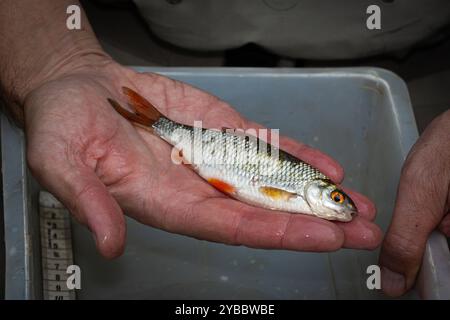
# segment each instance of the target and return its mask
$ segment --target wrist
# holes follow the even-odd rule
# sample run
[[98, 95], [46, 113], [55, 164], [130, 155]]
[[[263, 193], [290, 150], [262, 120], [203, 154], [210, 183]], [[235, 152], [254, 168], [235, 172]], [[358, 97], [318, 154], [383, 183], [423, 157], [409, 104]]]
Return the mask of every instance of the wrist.
[[0, 94], [6, 105], [6, 110], [13, 114], [23, 112], [24, 103], [28, 94], [47, 82], [78, 69], [92, 67], [104, 64], [112, 60], [101, 48], [91, 28], [83, 10], [81, 10], [82, 29], [70, 30], [66, 26], [67, 15], [66, 10], [69, 5], [80, 3], [75, 0], [42, 0], [38, 1], [30, 0], [17, 1], [9, 0], [0, 1]]
[[16, 80], [11, 93], [19, 105], [23, 106], [28, 94], [46, 83], [76, 72], [89, 71], [96, 72], [94, 71], [112, 62], [111, 57], [104, 52], [99, 46], [85, 46], [75, 45], [57, 55], [47, 57], [44, 62], [29, 69], [30, 72], [20, 79]]
[[104, 51], [99, 48], [83, 49], [69, 51], [61, 57], [50, 57], [44, 65], [37, 65], [30, 69], [30, 73], [22, 78], [17, 78], [10, 82], [10, 86], [0, 86], [0, 95], [6, 108], [4, 111], [9, 116], [20, 126], [23, 124], [25, 103], [28, 96], [35, 90], [49, 82], [54, 81], [74, 73], [89, 72], [94, 73], [102, 69], [114, 61]]

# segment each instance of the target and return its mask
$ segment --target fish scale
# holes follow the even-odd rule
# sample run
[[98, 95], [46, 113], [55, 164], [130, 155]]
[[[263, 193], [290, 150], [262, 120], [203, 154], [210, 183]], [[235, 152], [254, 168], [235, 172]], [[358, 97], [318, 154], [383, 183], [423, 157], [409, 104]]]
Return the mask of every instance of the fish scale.
[[[235, 198], [253, 203], [261, 201], [272, 209], [289, 210], [290, 206], [282, 203], [278, 203], [260, 192], [258, 187], [265, 186], [279, 188], [303, 196], [302, 191], [308, 182], [319, 179], [328, 179], [325, 175], [310, 165], [272, 146], [268, 145], [266, 150], [259, 148], [261, 140], [244, 135], [215, 130], [199, 129], [200, 137], [194, 138], [194, 127], [180, 124], [162, 116], [152, 127], [159, 136], [182, 151], [184, 159], [187, 163], [191, 164], [200, 175], [207, 180], [213, 178], [219, 179], [231, 185], [236, 189]], [[197, 163], [194, 150], [201, 150], [201, 161]], [[280, 157], [272, 157], [271, 155], [275, 149]], [[309, 211], [309, 206], [305, 203], [304, 211]], [[231, 152], [226, 152], [229, 147]], [[222, 151], [218, 155], [218, 149]]]
[[203, 178], [217, 189], [234, 198], [255, 206], [287, 212], [308, 214], [329, 220], [350, 221], [356, 212], [353, 201], [324, 174], [316, 168], [294, 156], [241, 131], [205, 129], [176, 122], [164, 116], [152, 105], [137, 93], [128, 88], [123, 88], [124, 94], [128, 97], [129, 105], [135, 109], [133, 113], [123, 108], [114, 100], [108, 99], [117, 112], [132, 122], [141, 126], [152, 128], [152, 132], [166, 141], [173, 146], [172, 159], [175, 163], [188, 163]]

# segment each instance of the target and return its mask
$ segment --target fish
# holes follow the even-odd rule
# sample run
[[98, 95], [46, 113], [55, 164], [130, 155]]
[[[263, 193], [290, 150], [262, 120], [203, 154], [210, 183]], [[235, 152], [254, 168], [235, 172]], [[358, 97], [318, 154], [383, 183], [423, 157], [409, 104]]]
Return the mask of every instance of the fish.
[[152, 104], [138, 93], [127, 87], [122, 87], [122, 91], [132, 112], [122, 106], [115, 100], [110, 98], [106, 99], [118, 113], [136, 126], [146, 129], [173, 146], [172, 161], [188, 165], [203, 179], [218, 190], [235, 199], [253, 206], [295, 214], [306, 214], [329, 220], [350, 222], [357, 213], [357, 209], [351, 198], [327, 176], [318, 169], [302, 160], [253, 135], [230, 128], [214, 129], [205, 128], [178, 123], [165, 116]]

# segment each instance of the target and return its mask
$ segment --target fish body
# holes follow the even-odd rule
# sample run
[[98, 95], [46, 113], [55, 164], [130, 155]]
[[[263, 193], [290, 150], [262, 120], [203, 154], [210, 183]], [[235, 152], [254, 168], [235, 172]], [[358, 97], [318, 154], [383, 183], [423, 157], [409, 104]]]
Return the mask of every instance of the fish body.
[[153, 132], [173, 146], [172, 158], [175, 162], [188, 164], [204, 179], [219, 190], [240, 201], [256, 206], [293, 213], [299, 213], [312, 215], [328, 220], [351, 221], [357, 210], [352, 200], [341, 190], [324, 174], [316, 168], [288, 153], [273, 146], [254, 136], [231, 130], [220, 130], [200, 128], [178, 123], [163, 116], [146, 100], [130, 89], [124, 87], [124, 92], [128, 97], [135, 109], [135, 114], [129, 112], [120, 107], [115, 101], [109, 100], [116, 110], [132, 122], [152, 128]]

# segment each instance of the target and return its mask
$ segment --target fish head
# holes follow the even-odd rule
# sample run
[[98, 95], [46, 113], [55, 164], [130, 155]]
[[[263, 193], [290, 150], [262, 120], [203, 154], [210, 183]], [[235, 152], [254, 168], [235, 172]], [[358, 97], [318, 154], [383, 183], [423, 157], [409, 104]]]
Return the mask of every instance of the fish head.
[[330, 180], [321, 179], [319, 180], [315, 180], [309, 183], [306, 187], [305, 194], [306, 200], [314, 215], [329, 220], [335, 220], [347, 222], [352, 220], [352, 218], [356, 215], [357, 211], [356, 207], [352, 200], [344, 191], [340, 190], [338, 186], [331, 182]]

